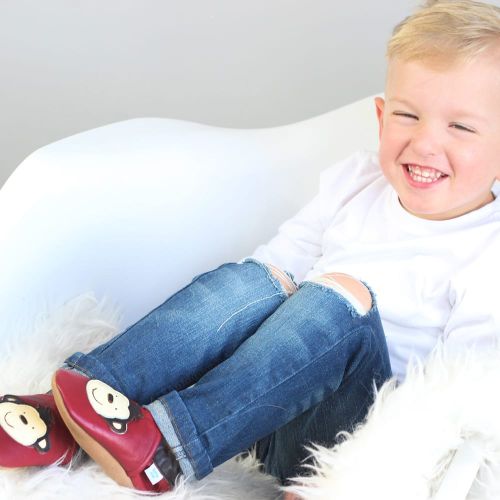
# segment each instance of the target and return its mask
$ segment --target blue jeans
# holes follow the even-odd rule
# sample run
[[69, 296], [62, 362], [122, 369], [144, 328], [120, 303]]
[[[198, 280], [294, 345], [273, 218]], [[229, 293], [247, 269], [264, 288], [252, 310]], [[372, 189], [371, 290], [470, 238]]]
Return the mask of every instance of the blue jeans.
[[290, 297], [265, 264], [250, 258], [238, 263], [226, 263], [216, 269], [200, 275], [131, 327], [88, 354], [76, 353], [66, 360], [67, 365], [107, 383], [150, 410], [160, 430], [176, 455], [186, 476], [200, 479], [210, 473], [214, 467], [257, 443], [257, 452], [267, 471], [282, 480], [301, 473], [299, 464], [306, 456], [305, 445], [312, 441], [332, 446], [339, 431], [348, 430], [364, 418], [373, 401], [374, 385], [379, 386], [392, 375], [385, 338], [373, 294], [371, 310], [362, 317], [341, 294], [322, 284], [304, 280]]

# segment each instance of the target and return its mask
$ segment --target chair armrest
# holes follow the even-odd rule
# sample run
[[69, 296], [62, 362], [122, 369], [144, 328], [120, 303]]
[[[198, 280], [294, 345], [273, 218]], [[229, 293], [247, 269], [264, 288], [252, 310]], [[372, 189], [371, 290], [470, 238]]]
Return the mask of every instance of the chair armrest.
[[484, 460], [483, 449], [483, 443], [477, 439], [472, 438], [463, 442], [456, 452], [450, 464], [439, 488], [439, 489], [432, 499], [437, 500], [465, 500], [478, 473], [480, 466]]

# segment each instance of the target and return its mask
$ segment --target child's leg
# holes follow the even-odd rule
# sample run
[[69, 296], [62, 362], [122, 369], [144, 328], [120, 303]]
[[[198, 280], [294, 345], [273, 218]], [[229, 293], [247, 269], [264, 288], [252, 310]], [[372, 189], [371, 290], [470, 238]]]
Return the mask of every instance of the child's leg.
[[[199, 276], [147, 316], [114, 339], [96, 349], [87, 357], [77, 352], [67, 363], [94, 377], [110, 383], [141, 403], [149, 403], [159, 395], [174, 389], [181, 389], [189, 385], [213, 366], [225, 358], [273, 312], [296, 288], [292, 278], [277, 268], [248, 259], [240, 264], [226, 264], [213, 271]], [[75, 443], [60, 420], [51, 395], [0, 397], [0, 417], [4, 413], [14, 414], [12, 408], [19, 412], [20, 418], [16, 417], [17, 427], [9, 426], [0, 418], [0, 466], [9, 467], [49, 464], [64, 456], [67, 463], [75, 451]], [[35, 438], [31, 439], [24, 430], [22, 411], [26, 412], [28, 408], [32, 417]], [[50, 444], [50, 453], [43, 447], [38, 445], [38, 441]]]
[[[201, 478], [210, 472], [214, 467], [280, 428], [335, 394], [345, 380], [354, 375], [358, 367], [377, 352], [385, 366], [389, 366], [386, 345], [379, 340], [383, 333], [375, 303], [368, 302], [369, 311], [360, 313], [342, 293], [322, 283], [303, 282], [297, 291], [286, 300], [256, 328], [254, 332], [223, 360], [191, 385], [181, 390], [174, 389], [146, 407], [154, 418], [156, 433], [160, 430], [163, 437], [173, 450], [184, 474], [189, 477]], [[67, 397], [73, 400], [72, 419], [78, 419], [80, 425], [86, 426], [85, 417], [79, 414], [75, 393], [67, 392]], [[120, 438], [106, 439], [111, 447], [119, 446]], [[347, 283], [340, 284], [352, 294], [357, 292]], [[358, 295], [358, 306], [362, 311], [364, 298]], [[122, 456], [133, 454], [133, 448], [128, 448]], [[269, 268], [260, 265], [256, 267], [267, 272]], [[124, 380], [130, 372], [122, 371]], [[244, 311], [252, 302], [245, 304]], [[286, 294], [279, 285], [280, 292]], [[69, 385], [64, 390], [72, 390]], [[84, 411], [89, 412], [87, 404]], [[103, 373], [108, 373], [103, 366]]]
[[[390, 375], [389, 359], [378, 312], [374, 303], [366, 314], [360, 314], [342, 294], [321, 283], [303, 282], [297, 291], [266, 319], [255, 333], [239, 346], [233, 355], [207, 373], [194, 385], [181, 391], [173, 391], [148, 406], [167, 441], [174, 448], [184, 473], [199, 479], [211, 472], [213, 468], [326, 400], [333, 397], [341, 389], [351, 390], [345, 384], [352, 381], [358, 392], [354, 397], [359, 401], [371, 399], [373, 368], [380, 371], [380, 380]], [[360, 383], [356, 383], [356, 376], [367, 368], [368, 373]], [[361, 294], [357, 299], [362, 305], [365, 300]]]
[[[375, 392], [374, 387], [380, 388], [392, 375], [384, 333], [380, 321], [371, 321], [370, 335], [364, 336], [363, 345], [357, 355], [349, 360], [346, 371], [333, 395], [316, 405], [273, 433], [258, 442], [256, 446], [257, 456], [264, 466], [266, 472], [278, 478], [285, 484], [286, 479], [303, 475], [311, 472], [303, 466], [311, 453], [305, 447], [312, 443], [332, 447], [338, 442], [338, 433], [343, 431], [352, 432], [358, 423], [362, 422], [374, 400]], [[332, 273], [313, 280], [317, 283], [328, 287], [344, 296], [359, 313], [364, 315], [371, 305], [370, 293], [363, 284], [346, 275]]]
[[265, 265], [253, 259], [245, 259], [242, 263], [226, 263], [212, 271], [197, 276], [192, 282], [169, 298], [161, 305], [116, 337], [85, 355], [78, 353], [71, 356], [65, 363], [92, 377], [100, 379], [141, 404], [146, 404], [173, 390], [181, 390], [193, 384], [207, 372], [230, 356], [244, 340], [255, 332], [261, 324], [297, 288], [290, 276], [271, 266]]

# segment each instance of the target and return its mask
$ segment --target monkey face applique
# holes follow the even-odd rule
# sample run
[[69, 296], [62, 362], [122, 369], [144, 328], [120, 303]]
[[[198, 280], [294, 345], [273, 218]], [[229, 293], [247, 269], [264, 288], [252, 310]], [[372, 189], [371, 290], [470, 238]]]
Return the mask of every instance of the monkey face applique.
[[86, 390], [88, 399], [94, 411], [102, 417], [103, 417], [112, 431], [118, 434], [123, 434], [127, 432], [127, 426], [129, 422], [142, 418], [140, 407], [137, 403], [129, 400], [128, 398], [105, 383], [95, 379], [90, 379], [86, 385]]
[[24, 401], [20, 397], [9, 395], [5, 395], [0, 400], [0, 425], [5, 432], [15, 441], [23, 446], [32, 447], [41, 453], [45, 453], [49, 451], [50, 447], [50, 443], [48, 435], [51, 422], [51, 414], [49, 408], [40, 407], [36, 407]]

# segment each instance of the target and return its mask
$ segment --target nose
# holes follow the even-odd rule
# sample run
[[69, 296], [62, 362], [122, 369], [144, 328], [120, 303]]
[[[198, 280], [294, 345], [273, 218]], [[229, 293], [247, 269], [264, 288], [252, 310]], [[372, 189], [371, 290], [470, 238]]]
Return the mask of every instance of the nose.
[[441, 143], [438, 131], [430, 124], [420, 123], [413, 129], [413, 133], [411, 139], [411, 147], [415, 154], [423, 158], [438, 155], [441, 150]]

